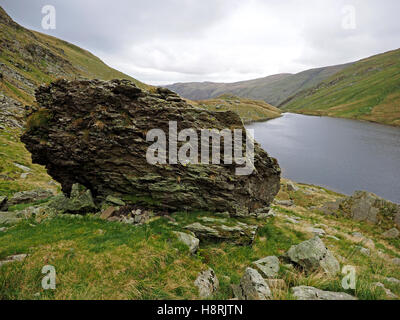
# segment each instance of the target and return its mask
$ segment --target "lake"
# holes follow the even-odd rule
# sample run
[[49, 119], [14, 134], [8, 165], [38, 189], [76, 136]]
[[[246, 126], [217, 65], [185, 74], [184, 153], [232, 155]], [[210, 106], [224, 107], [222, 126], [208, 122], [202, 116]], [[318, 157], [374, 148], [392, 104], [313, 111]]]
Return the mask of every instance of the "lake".
[[278, 159], [284, 177], [298, 182], [319, 185], [348, 195], [359, 189], [369, 191], [394, 202], [400, 203], [400, 128], [359, 121], [325, 117], [308, 116], [289, 113], [284, 113], [283, 117], [265, 122], [249, 124], [246, 128], [255, 130], [255, 138], [270, 155]]

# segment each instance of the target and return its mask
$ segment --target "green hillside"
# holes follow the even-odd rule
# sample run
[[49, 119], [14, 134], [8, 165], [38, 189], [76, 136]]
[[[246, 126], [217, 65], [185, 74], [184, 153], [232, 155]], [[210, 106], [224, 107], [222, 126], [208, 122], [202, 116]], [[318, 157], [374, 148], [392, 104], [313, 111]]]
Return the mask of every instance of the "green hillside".
[[245, 123], [257, 121], [264, 121], [280, 117], [281, 115], [281, 110], [275, 107], [274, 107], [263, 101], [243, 98], [227, 94], [225, 94], [213, 99], [195, 101], [191, 101], [191, 103], [199, 107], [201, 107], [211, 111], [225, 111], [230, 110], [236, 112], [242, 119]]
[[350, 64], [342, 65], [313, 69], [295, 74], [289, 74], [287, 73], [274, 75], [259, 79], [252, 80], [233, 83], [214, 83], [210, 82], [198, 83], [178, 83], [166, 87], [176, 92], [186, 98], [194, 100], [203, 100], [217, 97], [225, 93], [251, 99], [263, 100], [272, 105], [277, 106], [291, 96], [305, 89], [311, 88], [338, 72]]
[[334, 75], [317, 86], [313, 88], [299, 93], [290, 98], [282, 104], [284, 110], [300, 113], [315, 115], [321, 115], [357, 119], [377, 122], [390, 125], [400, 126], [400, 49], [385, 53], [361, 60]]
[[9, 108], [17, 119], [23, 116], [23, 109], [17, 107], [17, 102], [30, 105], [34, 103], [34, 91], [37, 86], [43, 83], [48, 83], [60, 77], [71, 79], [72, 78], [98, 78], [106, 80], [117, 78], [129, 79], [137, 83], [140, 87], [147, 87], [146, 85], [108, 66], [98, 58], [89, 52], [65, 41], [24, 28], [13, 21], [0, 6], [0, 93], [7, 97], [7, 105], [2, 108]]

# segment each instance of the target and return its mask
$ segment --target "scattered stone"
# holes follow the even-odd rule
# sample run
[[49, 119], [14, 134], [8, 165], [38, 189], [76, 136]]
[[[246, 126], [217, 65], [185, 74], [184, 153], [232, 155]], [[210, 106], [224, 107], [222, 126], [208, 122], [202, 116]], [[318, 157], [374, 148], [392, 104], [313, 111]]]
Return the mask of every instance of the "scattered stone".
[[7, 229], [6, 227], [1, 227], [0, 230], [0, 232], [4, 232], [8, 230]]
[[327, 248], [323, 242], [318, 236], [313, 239], [303, 242], [298, 245], [292, 246], [286, 254], [286, 256], [290, 261], [296, 265], [298, 265], [308, 272], [312, 272], [321, 269], [329, 275], [336, 275], [340, 270], [340, 266], [338, 261], [333, 255]]
[[294, 201], [292, 200], [276, 200], [274, 201], [276, 205], [278, 205], [290, 207], [294, 205]]
[[181, 232], [174, 232], [174, 234], [178, 237], [180, 241], [189, 247], [189, 250], [191, 254], [195, 254], [199, 248], [199, 239], [189, 234]]
[[199, 295], [202, 299], [207, 298], [211, 297], [214, 293], [216, 293], [219, 287], [219, 282], [217, 277], [214, 271], [210, 268], [206, 271], [204, 271], [200, 273], [194, 283], [198, 288], [199, 290]]
[[385, 281], [398, 285], [400, 285], [400, 280], [396, 278], [390, 277], [391, 278], [386, 278]]
[[361, 254], [363, 254], [365, 256], [370, 256], [371, 254], [371, 250], [367, 248], [361, 247], [359, 249]]
[[309, 229], [308, 227], [308, 232], [312, 233], [315, 235], [313, 236], [317, 236], [321, 237], [326, 235], [326, 233], [323, 229], [311, 227]]
[[319, 210], [320, 211], [324, 214], [327, 215], [337, 216], [340, 206], [343, 201], [342, 199], [338, 199], [338, 200], [332, 202], [328, 202], [324, 204], [323, 205]]
[[5, 260], [1, 261], [0, 262], [0, 266], [10, 263], [23, 261], [29, 255], [25, 254], [20, 254], [11, 256], [5, 258]]
[[264, 258], [254, 262], [253, 263], [255, 266], [265, 278], [275, 278], [277, 275], [280, 269], [280, 263], [279, 259], [275, 256], [271, 256]]
[[295, 192], [299, 191], [299, 189], [293, 182], [289, 181], [286, 183], [286, 187], [287, 191], [291, 192]]
[[271, 291], [268, 285], [260, 274], [255, 270], [251, 268], [247, 268], [244, 275], [241, 280], [239, 285], [233, 287], [235, 296], [238, 300], [266, 300], [271, 299], [272, 296]]
[[299, 218], [287, 217], [286, 216], [286, 221], [287, 221], [294, 224], [298, 224], [300, 223]]
[[72, 188], [70, 198], [69, 198], [64, 195], [60, 195], [55, 198], [49, 205], [49, 207], [54, 209], [61, 213], [84, 214], [92, 212], [96, 212], [97, 208], [93, 200], [92, 196], [91, 191], [87, 189], [83, 186], [78, 184], [74, 184]]
[[204, 222], [215, 223], [225, 223], [229, 220], [225, 219], [216, 218], [206, 217], [201, 217], [198, 219]]
[[382, 236], [387, 239], [394, 239], [399, 237], [400, 233], [398, 229], [396, 228], [392, 228], [394, 229], [391, 229], [385, 232]]
[[18, 212], [0, 212], [0, 224], [14, 224], [20, 221], [21, 219], [18, 214]]
[[7, 211], [8, 209], [8, 197], [6, 196], [0, 196], [0, 211]]
[[294, 287], [291, 289], [293, 294], [297, 299], [298, 300], [334, 300], [338, 301], [345, 300], [358, 300], [357, 298], [346, 293], [340, 292], [334, 292], [324, 291], [313, 287], [305, 286], [300, 286], [298, 287]]
[[377, 283], [373, 283], [373, 286], [380, 288], [384, 291], [387, 297], [391, 299], [397, 299], [398, 297], [398, 296], [391, 292], [392, 291], [388, 289], [384, 286], [385, 285], [379, 282], [375, 282]]
[[47, 199], [53, 196], [53, 192], [51, 190], [37, 189], [36, 190], [19, 192], [15, 193], [11, 199], [9, 201], [9, 206], [20, 204], [26, 204], [35, 202], [41, 200]]
[[390, 261], [395, 265], [400, 266], [400, 258], [395, 258]]
[[221, 224], [217, 225], [207, 226], [197, 222], [192, 224], [185, 227], [185, 229], [189, 230], [195, 234], [198, 239], [205, 241], [224, 241], [231, 242], [238, 245], [249, 245], [253, 243], [256, 233], [258, 226], [250, 225], [238, 222], [233, 226], [229, 226]]
[[23, 173], [20, 175], [20, 179], [25, 179], [29, 176], [27, 175], [30, 175], [30, 173]]
[[337, 237], [332, 235], [327, 235], [326, 238], [328, 238], [332, 239], [336, 241], [340, 241], [341, 240]]
[[108, 208], [102, 212], [102, 213], [100, 217], [100, 218], [104, 220], [108, 220], [110, 218], [116, 213], [117, 209], [114, 207], [110, 207]]
[[20, 164], [16, 163], [14, 163], [14, 167], [15, 166], [20, 169], [24, 171], [25, 172], [30, 172], [31, 170], [30, 168]]
[[125, 202], [120, 199], [116, 197], [114, 197], [110, 195], [108, 197], [107, 195], [106, 202], [107, 202], [113, 205], [120, 206], [125, 206], [126, 204]]
[[[257, 209], [270, 204], [280, 189], [280, 168], [276, 159], [269, 157], [259, 144], [254, 144], [254, 161], [249, 169], [256, 168], [248, 175], [234, 174], [239, 164], [202, 165], [198, 164], [182, 165], [169, 164], [161, 151], [153, 155], [161, 164], [153, 164], [148, 162], [146, 155], [152, 155], [154, 142], [146, 140], [146, 133], [155, 128], [166, 133], [167, 141], [175, 138], [169, 135], [171, 122], [176, 122], [178, 133], [187, 128], [192, 128], [196, 131], [198, 150], [201, 146], [201, 131], [210, 128], [220, 131], [227, 128], [245, 130], [243, 123], [239, 116], [233, 111], [215, 112], [194, 107], [168, 89], [160, 88], [149, 91], [140, 88], [128, 80], [113, 80], [109, 81], [95, 80], [69, 81], [60, 79], [35, 90], [39, 109], [30, 117], [47, 120], [43, 126], [35, 125], [38, 121], [33, 121], [20, 139], [32, 154], [33, 162], [46, 166], [49, 175], [61, 184], [64, 193], [69, 194], [74, 183], [80, 183], [90, 189], [95, 197], [96, 203], [101, 203], [109, 195], [120, 197], [128, 204], [146, 205], [154, 210], [185, 211], [229, 212], [233, 215], [249, 215]], [[246, 150], [246, 138], [243, 133], [243, 150]], [[221, 147], [221, 156], [225, 152]]]

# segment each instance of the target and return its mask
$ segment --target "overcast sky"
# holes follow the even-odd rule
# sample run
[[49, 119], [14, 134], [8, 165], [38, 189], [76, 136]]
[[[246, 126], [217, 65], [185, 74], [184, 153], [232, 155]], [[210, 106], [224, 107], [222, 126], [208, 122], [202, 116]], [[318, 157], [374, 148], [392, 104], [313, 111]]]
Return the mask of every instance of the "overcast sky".
[[[109, 65], [149, 84], [165, 84], [177, 82], [202, 81], [231, 82], [262, 77], [278, 73], [294, 73], [312, 68], [349, 62], [400, 47], [400, 0], [161, 0], [0, 0], [0, 4], [14, 20], [26, 27], [64, 39], [90, 51], [102, 59]], [[56, 10], [56, 30], [46, 30], [42, 29], [42, 9], [44, 5], [53, 5]]]

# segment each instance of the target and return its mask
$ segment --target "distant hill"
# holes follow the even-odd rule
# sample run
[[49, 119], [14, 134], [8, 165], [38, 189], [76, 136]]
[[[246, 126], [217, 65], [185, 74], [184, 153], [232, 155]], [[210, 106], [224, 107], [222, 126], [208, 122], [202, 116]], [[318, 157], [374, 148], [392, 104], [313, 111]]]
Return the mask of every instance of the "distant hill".
[[400, 126], [400, 49], [373, 56], [359, 61], [346, 68], [325, 80], [318, 85], [310, 89], [298, 93], [281, 104], [284, 110], [315, 115], [323, 115], [372, 121], [392, 125]]
[[17, 126], [21, 123], [24, 112], [24, 105], [34, 105], [34, 89], [42, 83], [48, 83], [60, 77], [69, 79], [78, 78], [86, 78], [90, 79], [97, 78], [107, 80], [115, 78], [131, 79], [140, 87], [148, 87], [148, 86], [108, 66], [98, 58], [89, 52], [65, 41], [24, 28], [12, 20], [0, 6], [0, 124], [7, 122], [8, 125]]
[[257, 121], [264, 121], [280, 117], [281, 115], [281, 110], [275, 107], [274, 107], [263, 101], [241, 98], [233, 95], [225, 94], [213, 99], [195, 101], [191, 101], [191, 103], [199, 107], [212, 111], [225, 111], [230, 110], [236, 112], [242, 119], [245, 123]]
[[178, 83], [165, 86], [186, 98], [194, 100], [201, 100], [214, 98], [226, 93], [246, 98], [261, 100], [275, 106], [280, 104], [291, 96], [305, 89], [311, 88], [338, 72], [352, 64], [341, 65], [314, 69], [309, 70], [295, 74], [290, 74], [286, 73], [274, 75], [258, 79], [233, 83], [216, 83], [210, 82], [198, 83], [194, 82], [190, 83]]

